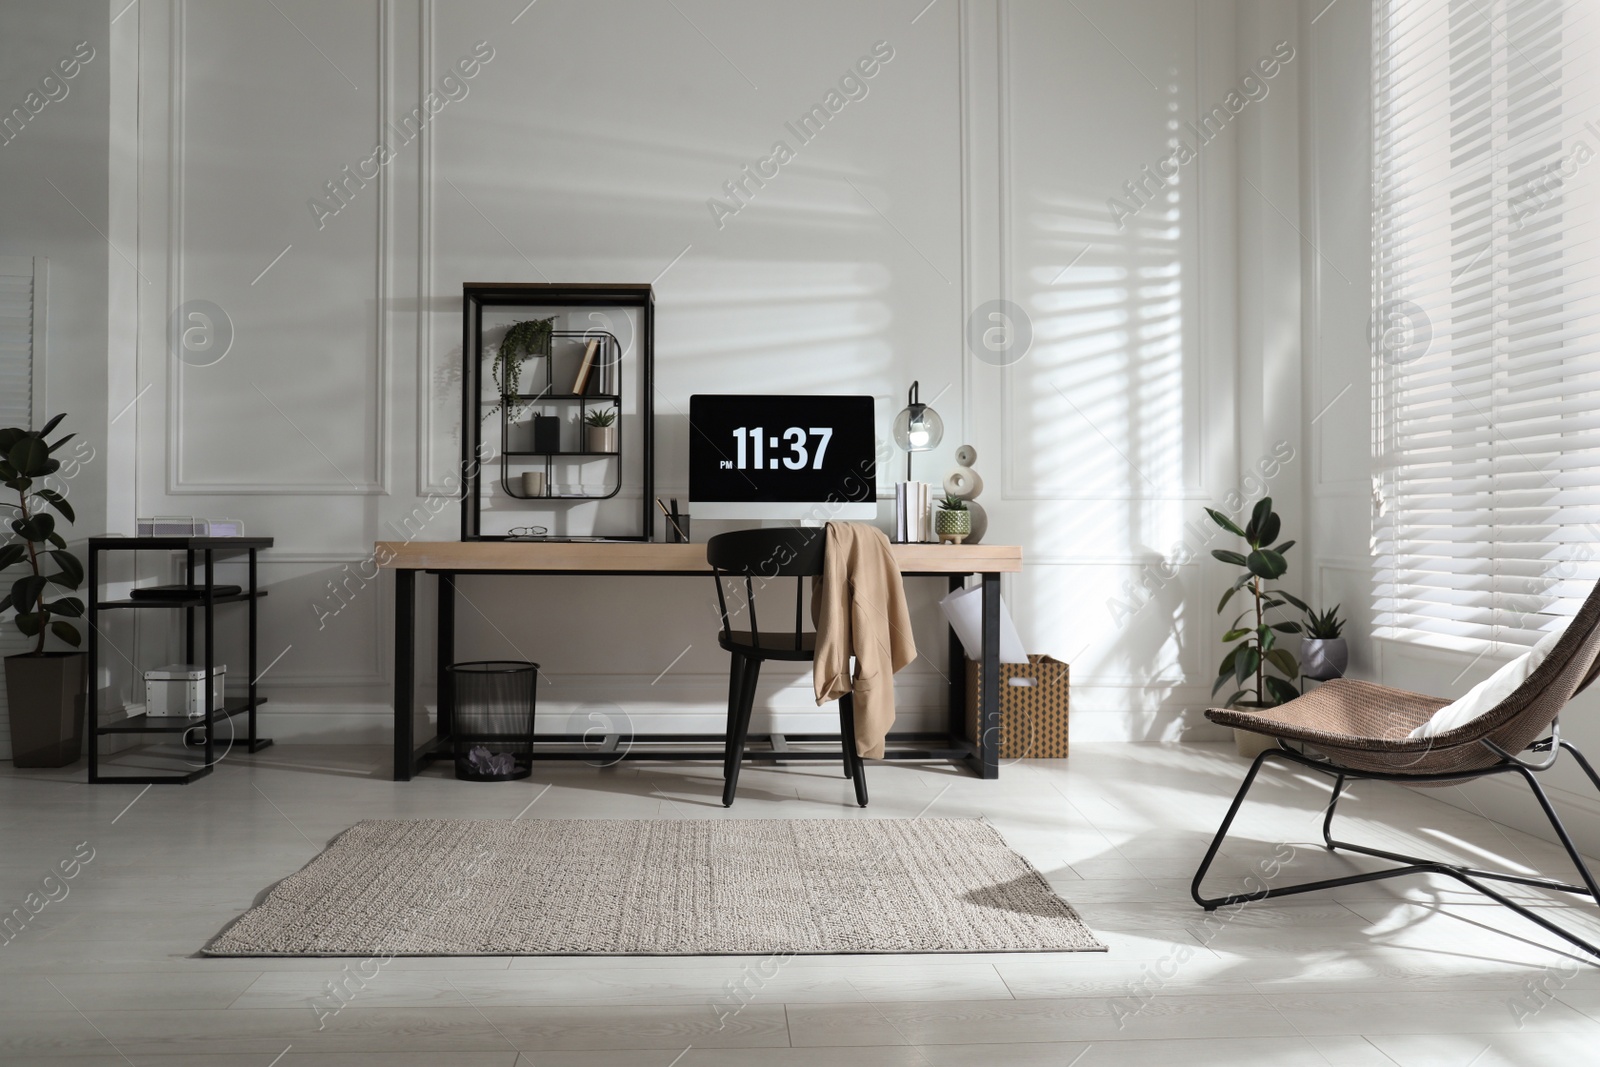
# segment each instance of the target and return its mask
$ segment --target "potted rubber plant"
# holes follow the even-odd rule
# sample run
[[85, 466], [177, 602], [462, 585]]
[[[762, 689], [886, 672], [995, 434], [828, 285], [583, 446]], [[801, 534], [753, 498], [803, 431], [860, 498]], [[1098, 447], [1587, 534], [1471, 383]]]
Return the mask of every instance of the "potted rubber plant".
[[940, 503], [934, 514], [934, 532], [941, 542], [948, 541], [960, 545], [971, 533], [971, 512], [965, 500], [948, 494]]
[[1301, 671], [1307, 677], [1321, 682], [1341, 677], [1348, 665], [1348, 648], [1346, 640], [1341, 636], [1344, 623], [1338, 616], [1340, 604], [1320, 613], [1310, 609], [1305, 615], [1304, 634], [1301, 645]]
[[0, 571], [21, 570], [0, 602], [0, 612], [12, 611], [16, 628], [34, 641], [33, 649], [4, 659], [13, 761], [16, 767], [61, 767], [78, 760], [82, 748], [86, 682], [86, 657], [82, 652], [47, 649], [48, 637], [76, 648], [82, 644], [82, 636], [70, 620], [84, 615], [84, 602], [76, 596], [56, 594], [80, 588], [85, 570], [57, 528], [57, 514], [68, 523], [75, 521], [74, 511], [63, 495], [38, 483], [61, 467], [52, 454], [75, 435], [68, 434], [51, 441], [49, 436], [66, 416], [58, 414], [37, 431], [14, 428], [0, 429], [0, 483], [15, 493], [15, 499], [3, 501], [12, 510], [10, 529], [16, 539], [0, 547]]
[[617, 429], [616, 425], [617, 411], [613, 406], [588, 411], [583, 420], [585, 427], [585, 451], [600, 453], [613, 453], [617, 451]]
[[[1221, 528], [1245, 540], [1247, 552], [1219, 548], [1211, 554], [1221, 562], [1243, 568], [1217, 604], [1220, 615], [1237, 593], [1245, 592], [1245, 606], [1221, 638], [1232, 646], [1220, 663], [1212, 691], [1213, 697], [1226, 686], [1236, 687], [1225, 703], [1228, 707], [1253, 708], [1273, 707], [1298, 697], [1300, 666], [1294, 655], [1278, 643], [1280, 634], [1299, 634], [1303, 628], [1298, 622], [1273, 618], [1275, 613], [1290, 605], [1302, 612], [1310, 611], [1304, 602], [1272, 584], [1283, 577], [1288, 568], [1285, 554], [1295, 545], [1293, 539], [1274, 544], [1281, 531], [1281, 519], [1273, 510], [1270, 496], [1256, 503], [1247, 526], [1241, 528], [1221, 512], [1208, 508], [1207, 513]], [[1239, 752], [1247, 755], [1273, 743], [1263, 735], [1242, 736], [1238, 730], [1234, 735]]]

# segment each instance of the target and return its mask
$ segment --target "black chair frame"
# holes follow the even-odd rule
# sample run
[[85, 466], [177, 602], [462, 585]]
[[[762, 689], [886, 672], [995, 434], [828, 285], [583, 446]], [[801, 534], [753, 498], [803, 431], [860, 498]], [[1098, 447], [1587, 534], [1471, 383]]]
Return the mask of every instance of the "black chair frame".
[[[1492, 888], [1486, 881], [1504, 882], [1584, 896], [1600, 907], [1600, 888], [1535, 775], [1552, 768], [1563, 749], [1571, 754], [1599, 792], [1600, 776], [1576, 746], [1560, 738], [1558, 718], [1549, 736], [1531, 744], [1525, 751], [1548, 754], [1540, 763], [1522, 759], [1486, 739], [1480, 740], [1501, 758], [1486, 768], [1429, 774], [1406, 774], [1351, 770], [1291, 748], [1283, 741], [1257, 755], [1196, 873], [1191, 888], [1191, 896], [1205, 910], [1410, 875], [1430, 872], [1453, 878], [1588, 953], [1600, 964], [1600, 948]], [[1516, 774], [1526, 781], [1583, 881], [1582, 885], [1477, 868], [1424, 857], [1412, 856], [1334, 839], [1331, 832], [1336, 806], [1348, 781], [1369, 780], [1415, 785], [1456, 783], [1498, 774]], [[1272, 758], [1332, 777], [1332, 793], [1324, 815], [1322, 830], [1324, 846], [1330, 851], [1343, 850], [1393, 861], [1401, 865], [1347, 876], [1208, 898], [1202, 895], [1201, 884], [1260, 770]]]
[[[723, 805], [732, 806], [741, 767], [747, 758], [746, 749], [761, 666], [768, 659], [802, 662], [815, 660], [815, 635], [804, 631], [804, 582], [822, 574], [825, 542], [823, 529], [778, 529], [741, 531], [712, 538], [707, 547], [707, 558], [714, 571], [721, 625], [718, 644], [732, 656], [723, 776], [724, 780]], [[788, 577], [795, 579], [794, 630], [764, 633], [760, 628], [756, 606], [756, 582]], [[856, 750], [853, 696], [846, 694], [838, 701], [842, 760], [845, 777], [852, 779], [859, 807], [869, 804], [863, 762]], [[749, 631], [734, 630], [723, 582], [742, 578], [750, 624]]]

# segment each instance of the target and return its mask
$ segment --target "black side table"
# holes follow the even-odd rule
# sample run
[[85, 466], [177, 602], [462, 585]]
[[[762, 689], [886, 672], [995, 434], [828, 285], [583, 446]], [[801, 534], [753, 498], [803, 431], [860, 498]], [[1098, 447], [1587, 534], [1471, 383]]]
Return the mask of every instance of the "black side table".
[[[186, 784], [211, 774], [215, 763], [215, 725], [244, 713], [248, 716], [248, 736], [233, 743], [250, 753], [272, 745], [272, 740], [257, 737], [257, 708], [267, 700], [257, 693], [257, 601], [268, 594], [257, 585], [257, 552], [273, 546], [271, 537], [93, 537], [88, 540], [87, 597], [89, 694], [87, 700], [89, 747], [88, 781], [92, 783], [155, 784]], [[207, 709], [203, 719], [153, 720], [144, 713], [107, 726], [100, 725], [97, 684], [101, 634], [98, 622], [101, 610], [178, 609], [184, 610], [186, 662], [196, 663], [196, 609], [202, 613], [205, 676], [202, 708]], [[186, 553], [186, 584], [194, 588], [195, 596], [185, 598], [102, 600], [100, 585], [102, 552], [134, 552], [141, 551], [182, 551]], [[100, 773], [99, 737], [114, 734], [161, 734], [182, 736], [199, 731], [204, 752], [204, 765], [187, 773], [160, 775], [104, 775]], [[225, 700], [221, 710], [213, 710], [215, 611], [216, 605], [243, 602], [247, 612], [247, 696]], [[218, 559], [248, 554], [248, 585], [238, 594], [216, 595], [214, 565]], [[197, 562], [204, 564], [203, 581], [197, 582]]]

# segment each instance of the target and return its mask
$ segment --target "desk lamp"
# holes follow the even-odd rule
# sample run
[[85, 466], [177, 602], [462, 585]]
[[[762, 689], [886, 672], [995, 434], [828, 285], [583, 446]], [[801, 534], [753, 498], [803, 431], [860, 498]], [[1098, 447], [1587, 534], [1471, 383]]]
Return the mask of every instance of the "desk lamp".
[[919, 401], [919, 382], [914, 381], [908, 393], [908, 406], [899, 413], [893, 425], [893, 436], [898, 446], [907, 452], [907, 481], [912, 480], [912, 453], [932, 450], [940, 443], [944, 429], [942, 419], [931, 407]]

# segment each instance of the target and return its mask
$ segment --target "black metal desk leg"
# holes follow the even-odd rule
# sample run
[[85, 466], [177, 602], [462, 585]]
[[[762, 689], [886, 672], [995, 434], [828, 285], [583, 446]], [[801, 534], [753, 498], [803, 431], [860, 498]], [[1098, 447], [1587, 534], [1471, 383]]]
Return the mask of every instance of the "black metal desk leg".
[[87, 588], [87, 610], [88, 632], [84, 635], [87, 651], [87, 681], [85, 698], [86, 726], [89, 741], [88, 780], [92, 784], [100, 781], [98, 763], [99, 747], [98, 690], [98, 653], [100, 637], [98, 605], [100, 601], [99, 576], [99, 550], [90, 546], [88, 553]]
[[252, 753], [258, 750], [257, 708], [257, 639], [258, 633], [257, 594], [257, 550], [252, 548], [248, 551], [247, 620], [247, 676], [248, 680], [247, 701], [248, 740], [246, 750]]
[[[185, 611], [185, 663], [192, 664], [196, 662], [194, 607], [187, 607]], [[186, 551], [185, 576], [185, 583], [192, 589], [196, 584], [195, 561], [195, 552], [191, 549]]]
[[394, 715], [394, 781], [409, 781], [412, 777], [413, 726], [414, 697], [415, 605], [416, 571], [409, 569], [397, 569], [395, 573]]
[[452, 573], [442, 572], [438, 574], [436, 693], [437, 697], [437, 738], [442, 741], [453, 733], [454, 696], [452, 675], [448, 668], [455, 660], [455, 596], [456, 576]]
[[997, 572], [982, 573], [982, 607], [983, 659], [981, 677], [980, 708], [981, 743], [979, 758], [981, 762], [980, 776], [985, 779], [998, 779], [998, 755], [1000, 732], [999, 705], [1000, 685], [999, 681], [1000, 667], [999, 645], [1001, 594], [1001, 575]]
[[[966, 721], [966, 685], [967, 665], [965, 649], [953, 628], [948, 628], [948, 648], [947, 669], [948, 681], [947, 732], [954, 738], [966, 737], [975, 741], [973, 726]], [[964, 587], [964, 577], [960, 575], [949, 578], [949, 588], [952, 593]]]
[[204, 601], [204, 641], [205, 647], [203, 705], [205, 711], [204, 728], [204, 772], [209, 773], [215, 761], [214, 750], [217, 716], [214, 710], [215, 682], [213, 675], [215, 662], [214, 631], [215, 581], [213, 551], [209, 548], [204, 551], [205, 580]]

